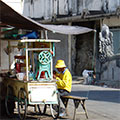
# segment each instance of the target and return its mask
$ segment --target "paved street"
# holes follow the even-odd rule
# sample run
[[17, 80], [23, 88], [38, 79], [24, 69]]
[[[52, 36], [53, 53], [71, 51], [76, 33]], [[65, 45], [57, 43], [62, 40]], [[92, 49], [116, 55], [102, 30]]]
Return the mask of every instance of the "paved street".
[[[106, 88], [97, 86], [87, 85], [73, 84], [72, 93], [71, 93], [72, 95], [88, 97], [88, 100], [86, 101], [86, 105], [88, 113], [89, 119], [87, 120], [120, 120], [120, 89]], [[53, 120], [53, 119], [50, 114], [49, 114], [42, 116], [34, 114], [27, 116], [27, 120], [33, 120], [37, 119], [42, 120]], [[69, 101], [68, 109], [69, 117], [66, 119], [63, 120], [72, 120], [73, 116], [74, 105], [72, 101], [72, 100]], [[86, 118], [84, 114], [79, 114], [80, 111], [82, 111], [82, 109], [80, 105], [77, 111], [79, 113], [76, 116], [76, 120], [86, 120]], [[11, 120], [5, 117], [2, 119], [1, 117], [1, 120]], [[17, 114], [14, 120], [18, 120]], [[61, 120], [63, 119], [59, 119], [57, 120]]]
[[[87, 111], [88, 109], [89, 120], [120, 120], [120, 114], [119, 116], [120, 112], [120, 89], [107, 88], [95, 86], [83, 85], [73, 85], [72, 93], [73, 95], [82, 96], [87, 96], [88, 98], [88, 100], [86, 101]], [[85, 120], [85, 119], [84, 115], [77, 115], [77, 120]]]

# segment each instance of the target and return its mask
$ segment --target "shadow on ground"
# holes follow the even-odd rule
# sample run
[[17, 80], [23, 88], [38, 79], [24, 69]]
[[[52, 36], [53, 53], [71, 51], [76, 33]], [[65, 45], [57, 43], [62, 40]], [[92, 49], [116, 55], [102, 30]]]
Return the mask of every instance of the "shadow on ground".
[[114, 90], [116, 91], [112, 90], [89, 90], [91, 91], [87, 90], [89, 91], [73, 91], [72, 90], [71, 95], [83, 97], [88, 97], [89, 100], [103, 101], [110, 102], [120, 103], [120, 90]]

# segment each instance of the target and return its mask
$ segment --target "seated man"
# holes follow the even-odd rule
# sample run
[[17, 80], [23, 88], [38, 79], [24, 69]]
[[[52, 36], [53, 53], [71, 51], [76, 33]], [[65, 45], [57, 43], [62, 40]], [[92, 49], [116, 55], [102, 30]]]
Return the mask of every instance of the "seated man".
[[[55, 69], [56, 67], [59, 72], [60, 72], [58, 75], [58, 73], [54, 71], [53, 76], [53, 78], [57, 80], [56, 82], [57, 86], [60, 96], [64, 96], [68, 95], [71, 91], [72, 83], [72, 76], [70, 72], [66, 66], [63, 60], [58, 60], [55, 66]], [[60, 114], [59, 116], [63, 116], [63, 113], [62, 115]], [[62, 112], [63, 112], [63, 110], [59, 111]]]
[[57, 67], [57, 69], [60, 73], [59, 74], [57, 73], [53, 74], [53, 78], [57, 80], [56, 82], [58, 90], [60, 94], [60, 96], [64, 96], [69, 94], [71, 92], [72, 82], [72, 76], [70, 72], [66, 66], [63, 60], [58, 60], [55, 66], [56, 69]]

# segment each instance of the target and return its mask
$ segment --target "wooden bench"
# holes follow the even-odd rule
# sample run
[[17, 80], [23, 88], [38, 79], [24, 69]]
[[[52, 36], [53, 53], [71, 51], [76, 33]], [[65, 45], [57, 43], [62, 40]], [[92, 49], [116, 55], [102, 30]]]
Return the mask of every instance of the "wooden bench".
[[76, 109], [78, 108], [79, 104], [80, 103], [84, 111], [84, 115], [85, 113], [87, 120], [88, 118], [88, 116], [87, 111], [85, 105], [85, 100], [89, 99], [87, 97], [83, 97], [71, 96], [62, 96], [61, 98], [65, 107], [66, 114], [68, 115], [67, 111], [67, 107], [69, 99], [72, 99], [74, 103], [74, 113], [73, 120], [77, 119], [75, 118], [76, 114]]

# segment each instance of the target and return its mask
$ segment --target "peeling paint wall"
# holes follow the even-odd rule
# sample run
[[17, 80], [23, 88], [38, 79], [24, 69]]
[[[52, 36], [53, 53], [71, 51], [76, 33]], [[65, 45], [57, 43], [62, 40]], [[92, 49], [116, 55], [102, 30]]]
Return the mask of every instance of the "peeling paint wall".
[[71, 44], [72, 42], [71, 49], [71, 69], [72, 75], [76, 75], [75, 69], [76, 61], [76, 38], [77, 37], [73, 36], [71, 38]]
[[109, 12], [117, 11], [116, 10], [116, 9], [119, 5], [120, 7], [120, 0], [104, 0], [108, 2], [108, 8]]
[[68, 5], [68, 0], [59, 0], [59, 14], [62, 15], [67, 15], [68, 13], [68, 8], [69, 10]]
[[109, 19], [110, 18], [106, 18], [103, 20], [103, 24], [105, 24], [109, 26], [110, 27], [119, 27], [120, 25], [120, 18], [116, 16], [117, 17], [112, 17]]
[[91, 11], [92, 10], [96, 10], [94, 11], [99, 10], [97, 11], [101, 10], [102, 4], [103, 6], [103, 1], [101, 0], [92, 0], [92, 3], [91, 0], [84, 0], [86, 1], [83, 0], [85, 3], [84, 2], [85, 6], [84, 8], [86, 9], [86, 8]]
[[120, 75], [119, 77], [120, 73], [120, 56], [119, 56], [114, 59], [110, 61], [109, 61], [102, 65], [101, 72], [101, 81], [99, 82], [106, 84], [111, 87], [113, 87], [120, 88]]
[[93, 44], [94, 46], [93, 41], [93, 36], [95, 36], [91, 33], [86, 33], [88, 34], [79, 35], [77, 36], [76, 41], [76, 52], [75, 67], [75, 74], [78, 76], [82, 76], [82, 73], [84, 69], [91, 70], [93, 69], [92, 62], [93, 64]]
[[26, 16], [28, 16], [32, 18], [43, 18], [48, 19], [52, 17], [53, 16], [52, 13], [53, 15], [53, 10], [54, 2], [51, 1], [53, 0], [25, 0], [24, 3], [23, 14]]
[[7, 41], [1, 41], [1, 47], [0, 45], [1, 49], [1, 57], [2, 55], [1, 59], [1, 63], [0, 70], [4, 69], [8, 69], [9, 67], [8, 54], [7, 56], [5, 52], [4, 51], [4, 47], [5, 49], [8, 44]]
[[[8, 41], [4, 40], [0, 40], [1, 44], [0, 48], [1, 50], [1, 62], [0, 71], [3, 70], [8, 70], [9, 68], [9, 56], [5, 53], [4, 49], [8, 46]], [[10, 53], [11, 59], [10, 60], [10, 64], [12, 64], [14, 59], [14, 54], [15, 56], [17, 52], [17, 48], [12, 49], [12, 52]], [[13, 42], [15, 41], [11, 42], [11, 45], [16, 46], [18, 42]]]
[[[114, 45], [114, 47], [115, 51], [114, 50], [115, 55], [114, 55], [108, 59], [105, 63], [102, 63], [98, 62], [99, 67], [97, 68], [97, 72], [99, 75], [99, 82], [107, 85], [111, 87], [115, 87], [120, 88], [120, 53], [117, 53], [120, 51], [115, 52], [118, 47], [119, 45], [119, 40], [120, 42], [119, 37], [120, 39], [119, 34], [120, 33], [114, 34], [116, 29], [119, 30], [120, 28], [120, 18], [116, 16], [117, 17], [106, 18], [103, 20], [103, 24], [105, 24], [109, 26], [110, 27], [110, 31], [113, 32], [113, 44], [115, 40], [116, 41], [117, 41]], [[116, 36], [117, 35], [119, 36]]]
[[75, 15], [82, 14], [83, 10], [86, 9], [89, 11], [93, 12], [96, 11], [107, 13], [110, 12], [115, 12], [117, 7], [120, 6], [120, 0], [24, 0], [24, 3], [23, 14], [32, 18], [38, 18], [51, 19], [52, 17], [64, 15], [70, 15], [74, 16]]

